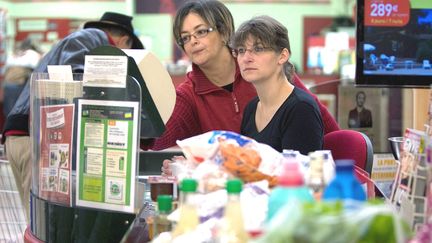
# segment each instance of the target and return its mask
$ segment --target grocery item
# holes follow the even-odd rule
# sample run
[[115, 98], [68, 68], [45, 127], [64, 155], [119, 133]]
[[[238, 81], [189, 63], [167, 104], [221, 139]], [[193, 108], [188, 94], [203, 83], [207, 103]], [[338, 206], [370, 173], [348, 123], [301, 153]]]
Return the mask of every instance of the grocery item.
[[220, 142], [220, 152], [222, 156], [223, 160], [222, 164], [230, 173], [246, 182], [250, 182], [262, 180], [268, 180], [271, 187], [277, 185], [277, 177], [264, 174], [258, 170], [258, 168], [261, 162], [261, 157], [257, 151], [253, 149], [234, 145], [235, 144]]
[[238, 179], [231, 179], [226, 183], [226, 188], [228, 195], [228, 201], [225, 207], [224, 211], [224, 215], [222, 219], [222, 223], [218, 233], [218, 243], [246, 243], [248, 240], [248, 236], [245, 230], [243, 221], [243, 217], [240, 200], [240, 193], [242, 190], [242, 181]]
[[268, 181], [271, 187], [277, 185], [277, 175], [279, 175], [281, 170], [281, 154], [270, 146], [266, 144], [259, 143], [252, 139], [230, 131], [216, 131], [207, 132], [187, 139], [176, 141], [188, 161], [197, 164], [197, 169], [193, 171], [191, 177], [196, 178], [200, 178], [196, 174], [200, 165], [204, 164], [207, 162], [213, 163], [233, 176], [241, 179], [246, 183], [264, 180]]
[[176, 178], [172, 176], [149, 176], [148, 178], [148, 182], [150, 187], [150, 191], [151, 199], [152, 201], [156, 202], [158, 195], [168, 195], [175, 196], [174, 187], [176, 186], [174, 186], [176, 182]]
[[[287, 243], [310, 242], [341, 242], [345, 243], [349, 242], [364, 243], [397, 243], [408, 242], [411, 236], [411, 231], [409, 226], [393, 208], [386, 203], [378, 201], [374, 202], [367, 202], [353, 201], [353, 207], [347, 211], [342, 202], [338, 201], [327, 202], [323, 201], [318, 203], [306, 203], [302, 205], [295, 204], [289, 207], [285, 207], [277, 214], [277, 219], [273, 220], [262, 236], [253, 243]], [[431, 241], [420, 241], [429, 243]]]
[[357, 179], [354, 174], [354, 160], [350, 160], [335, 160], [336, 168], [336, 174], [334, 178], [325, 189], [323, 195], [323, 200], [344, 200], [349, 199], [362, 201], [366, 201], [366, 195], [365, 191]]
[[197, 227], [199, 223], [199, 219], [196, 207], [194, 204], [194, 196], [197, 190], [198, 182], [194, 179], [188, 179], [190, 178], [181, 180], [180, 189], [180, 206], [179, 204], [180, 215], [179, 220], [173, 232], [173, 238], [192, 231]]
[[168, 215], [171, 213], [172, 209], [172, 202], [173, 200], [171, 195], [158, 195], [157, 200], [157, 204], [158, 210], [153, 222], [153, 237], [157, 237], [160, 233], [165, 232], [170, 232], [172, 229], [172, 224], [170, 220], [168, 220]]
[[307, 181], [307, 185], [311, 190], [315, 200], [320, 200], [324, 189], [326, 185], [325, 183], [324, 176], [324, 167], [323, 154], [316, 152], [312, 152], [310, 153], [309, 154], [310, 160], [310, 164], [308, 176]]
[[304, 202], [313, 202], [314, 200], [308, 188], [304, 183], [303, 175], [301, 173], [299, 169], [299, 165], [294, 158], [285, 158], [284, 165], [283, 163], [284, 169], [279, 179], [279, 183], [272, 191], [269, 198], [268, 206], [267, 221], [270, 221], [276, 214], [280, 209], [294, 200], [301, 203]]

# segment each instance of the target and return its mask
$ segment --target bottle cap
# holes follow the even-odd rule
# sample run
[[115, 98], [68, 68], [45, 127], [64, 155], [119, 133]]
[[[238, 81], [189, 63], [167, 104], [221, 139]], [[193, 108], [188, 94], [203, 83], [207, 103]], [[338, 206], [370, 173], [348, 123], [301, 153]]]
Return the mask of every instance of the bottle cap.
[[340, 159], [335, 161], [336, 169], [337, 170], [353, 170], [353, 167], [355, 163], [354, 160], [350, 159]]
[[238, 194], [242, 191], [242, 187], [243, 183], [240, 179], [231, 179], [227, 181], [226, 185], [226, 189], [229, 194]]
[[283, 171], [279, 178], [279, 185], [284, 186], [300, 186], [304, 185], [304, 181], [302, 173], [300, 172], [298, 163], [294, 161], [286, 161], [283, 165]]
[[188, 178], [182, 180], [180, 186], [180, 190], [184, 192], [196, 192], [198, 183], [197, 184], [197, 180]]
[[294, 150], [284, 149], [283, 150], [282, 154], [284, 158], [293, 158], [295, 159], [297, 157], [298, 151]]
[[158, 211], [163, 212], [171, 212], [172, 208], [172, 196], [170, 195], [158, 195], [157, 199], [158, 207]]

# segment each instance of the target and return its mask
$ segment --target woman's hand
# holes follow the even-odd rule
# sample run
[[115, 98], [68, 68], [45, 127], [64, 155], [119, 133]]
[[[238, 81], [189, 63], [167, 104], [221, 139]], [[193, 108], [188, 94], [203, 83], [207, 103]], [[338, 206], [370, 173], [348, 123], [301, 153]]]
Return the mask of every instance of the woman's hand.
[[165, 159], [161, 168], [162, 173], [162, 176], [172, 176], [172, 169], [171, 164], [177, 161], [182, 161], [186, 160], [184, 156], [174, 156], [170, 159]]
[[163, 162], [163, 164], [161, 168], [162, 173], [160, 174], [163, 176], [170, 176], [172, 175], [171, 164], [172, 162], [173, 164], [173, 161], [168, 159], [165, 159]]

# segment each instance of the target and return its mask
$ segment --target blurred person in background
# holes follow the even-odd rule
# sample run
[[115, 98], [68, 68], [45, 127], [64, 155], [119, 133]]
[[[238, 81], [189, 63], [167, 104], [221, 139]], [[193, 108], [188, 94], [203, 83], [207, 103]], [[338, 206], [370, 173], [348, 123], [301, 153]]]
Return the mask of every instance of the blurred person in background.
[[26, 83], [35, 67], [36, 67], [42, 56], [42, 52], [32, 39], [28, 38], [19, 44], [12, 54], [7, 59], [5, 67], [4, 80], [2, 84], [2, 89], [0, 94], [0, 98], [3, 102], [3, 115], [6, 117], [12, 108]]
[[[134, 32], [132, 24], [132, 17], [114, 12], [105, 12], [99, 21], [90, 21], [84, 24], [84, 28], [72, 33], [54, 45], [48, 53], [42, 58], [34, 72], [47, 73], [47, 65], [71, 65], [73, 73], [82, 73], [84, 70], [84, 61], [85, 55], [93, 49], [97, 47], [109, 45], [122, 49], [144, 49], [143, 45]], [[7, 116], [5, 125], [3, 131], [2, 141], [5, 145], [6, 155], [10, 163], [21, 198], [27, 213], [27, 220], [29, 220], [29, 203], [31, 183], [31, 155], [29, 131], [30, 91], [29, 80], [25, 86], [12, 109]]]

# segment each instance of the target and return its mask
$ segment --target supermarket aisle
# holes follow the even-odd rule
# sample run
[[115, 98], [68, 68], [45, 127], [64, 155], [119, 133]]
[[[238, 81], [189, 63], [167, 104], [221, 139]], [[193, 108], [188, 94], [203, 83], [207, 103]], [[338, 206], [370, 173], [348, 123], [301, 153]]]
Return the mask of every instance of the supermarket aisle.
[[24, 210], [22, 205], [20, 199], [9, 163], [7, 160], [0, 159], [0, 243], [19, 243], [23, 242], [23, 235], [26, 227], [25, 216]]

